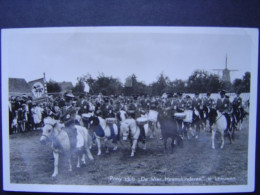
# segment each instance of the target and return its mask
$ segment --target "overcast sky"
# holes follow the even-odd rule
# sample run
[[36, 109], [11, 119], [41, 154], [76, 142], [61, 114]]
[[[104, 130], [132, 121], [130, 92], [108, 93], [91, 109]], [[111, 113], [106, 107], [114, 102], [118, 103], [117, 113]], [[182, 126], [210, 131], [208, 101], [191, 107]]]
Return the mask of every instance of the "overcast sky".
[[228, 68], [240, 70], [235, 72], [231, 72], [231, 79], [242, 78], [246, 71], [251, 71], [251, 50], [253, 42], [246, 29], [242, 29], [190, 28], [152, 28], [125, 28], [50, 28], [6, 30], [2, 34], [4, 66], [8, 66], [8, 72], [9, 78], [25, 78], [27, 82], [36, 79], [41, 78], [45, 72], [47, 80], [51, 79], [59, 82], [64, 81], [72, 81], [75, 85], [77, 77], [90, 73], [95, 79], [100, 73], [120, 79], [121, 82], [125, 82], [126, 77], [134, 73], [139, 81], [149, 84], [156, 80], [159, 74], [163, 73], [172, 80], [179, 79], [187, 80], [190, 75], [197, 69], [209, 71], [211, 73], [217, 73], [211, 69], [221, 69], [225, 67], [226, 55], [228, 56]]

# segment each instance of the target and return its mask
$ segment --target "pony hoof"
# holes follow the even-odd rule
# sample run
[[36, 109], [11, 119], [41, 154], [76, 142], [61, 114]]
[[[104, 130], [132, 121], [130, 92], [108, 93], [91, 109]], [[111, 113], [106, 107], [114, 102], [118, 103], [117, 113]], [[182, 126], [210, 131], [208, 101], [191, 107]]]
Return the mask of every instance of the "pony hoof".
[[55, 179], [57, 176], [57, 174], [54, 174], [50, 177], [53, 179]]
[[118, 148], [119, 147], [114, 147], [113, 149], [115, 152]]

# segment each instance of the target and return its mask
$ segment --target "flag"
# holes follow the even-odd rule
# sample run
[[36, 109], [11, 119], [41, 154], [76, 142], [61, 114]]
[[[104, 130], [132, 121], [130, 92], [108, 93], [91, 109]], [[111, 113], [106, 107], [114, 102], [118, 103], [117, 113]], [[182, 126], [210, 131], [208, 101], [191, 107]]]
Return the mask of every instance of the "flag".
[[87, 82], [84, 82], [84, 92], [90, 93], [89, 92], [90, 88]]
[[127, 77], [125, 83], [125, 87], [132, 87], [132, 76], [128, 76], [130, 77]]
[[31, 90], [33, 100], [45, 99], [47, 96], [47, 84], [44, 78], [40, 78], [42, 79], [39, 79], [28, 82], [29, 85]]

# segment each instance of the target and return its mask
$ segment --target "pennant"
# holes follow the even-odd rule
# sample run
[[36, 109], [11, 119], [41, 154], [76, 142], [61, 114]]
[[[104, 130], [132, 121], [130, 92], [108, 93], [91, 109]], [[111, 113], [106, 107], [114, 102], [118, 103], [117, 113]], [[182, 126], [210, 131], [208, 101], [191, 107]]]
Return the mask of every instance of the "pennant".
[[84, 92], [90, 93], [89, 92], [90, 88], [87, 82], [84, 82]]

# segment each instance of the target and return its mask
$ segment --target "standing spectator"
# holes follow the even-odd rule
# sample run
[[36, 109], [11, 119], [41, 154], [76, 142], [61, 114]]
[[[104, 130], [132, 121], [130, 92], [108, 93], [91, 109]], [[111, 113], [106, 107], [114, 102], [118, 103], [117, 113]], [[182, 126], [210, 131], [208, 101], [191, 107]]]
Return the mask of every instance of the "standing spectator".
[[42, 120], [42, 116], [43, 108], [39, 107], [41, 106], [36, 105], [36, 103], [32, 103], [32, 107], [31, 110], [33, 121], [33, 125], [32, 130], [37, 130], [38, 127], [40, 127]]

